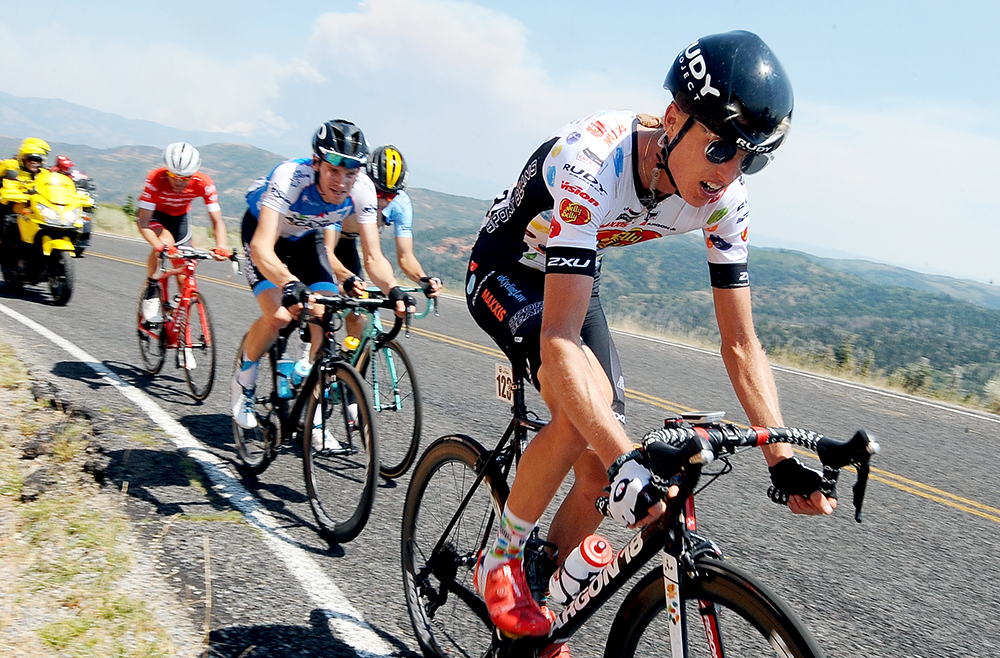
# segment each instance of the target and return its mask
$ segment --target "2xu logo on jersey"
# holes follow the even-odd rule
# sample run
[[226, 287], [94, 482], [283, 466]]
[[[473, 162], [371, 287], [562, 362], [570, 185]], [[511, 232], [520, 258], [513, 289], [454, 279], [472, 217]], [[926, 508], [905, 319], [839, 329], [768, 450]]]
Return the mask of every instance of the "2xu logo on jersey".
[[552, 626], [553, 630], [563, 626], [584, 608], [585, 608], [593, 597], [597, 596], [610, 581], [618, 576], [623, 566], [631, 563], [641, 551], [644, 545], [641, 532], [639, 533], [621, 550], [616, 559], [606, 566], [590, 583], [588, 587], [580, 592], [577, 596], [560, 614]]

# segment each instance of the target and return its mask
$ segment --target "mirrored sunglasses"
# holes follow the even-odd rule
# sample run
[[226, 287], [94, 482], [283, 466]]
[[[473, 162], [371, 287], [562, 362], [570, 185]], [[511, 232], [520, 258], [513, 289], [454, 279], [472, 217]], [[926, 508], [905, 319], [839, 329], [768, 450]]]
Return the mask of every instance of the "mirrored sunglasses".
[[[723, 164], [733, 159], [741, 151], [737, 145], [723, 140], [715, 140], [708, 144], [705, 150], [705, 154], [708, 161], [714, 164]], [[771, 154], [765, 153], [747, 152], [740, 164], [741, 173], [751, 175], [759, 172], [769, 164], [772, 158]]]
[[168, 177], [175, 180], [184, 181], [189, 181], [193, 176], [179, 176], [168, 170], [167, 173]]
[[324, 160], [334, 166], [342, 166], [348, 169], [356, 169], [362, 167], [362, 160], [359, 158], [348, 156], [330, 152], [324, 154]]

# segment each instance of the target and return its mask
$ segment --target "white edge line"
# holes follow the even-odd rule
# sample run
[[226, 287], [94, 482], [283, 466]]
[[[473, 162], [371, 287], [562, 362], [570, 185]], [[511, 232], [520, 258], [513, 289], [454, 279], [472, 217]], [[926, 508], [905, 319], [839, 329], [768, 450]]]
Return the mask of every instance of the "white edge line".
[[[870, 393], [893, 399], [899, 400], [988, 422], [1000, 424], [1000, 418], [979, 413], [939, 403], [932, 402], [912, 396], [888, 391], [874, 387], [857, 384], [800, 370], [771, 364], [772, 370], [803, 377]], [[611, 329], [614, 333], [669, 346], [714, 356], [721, 357], [718, 351], [709, 350], [659, 338], [647, 336], [617, 329]]]
[[220, 496], [228, 500], [252, 524], [261, 529], [267, 546], [286, 566], [315, 605], [325, 611], [331, 632], [365, 658], [389, 657], [395, 654], [363, 619], [361, 614], [313, 559], [305, 552], [294, 545], [294, 541], [262, 506], [254, 495], [244, 487], [229, 466], [208, 450], [149, 396], [120, 378], [102, 363], [74, 344], [7, 306], [0, 304], [0, 311], [49, 340], [89, 367], [123, 395], [141, 409], [168, 434], [180, 452], [197, 461], [213, 484], [213, 490]]

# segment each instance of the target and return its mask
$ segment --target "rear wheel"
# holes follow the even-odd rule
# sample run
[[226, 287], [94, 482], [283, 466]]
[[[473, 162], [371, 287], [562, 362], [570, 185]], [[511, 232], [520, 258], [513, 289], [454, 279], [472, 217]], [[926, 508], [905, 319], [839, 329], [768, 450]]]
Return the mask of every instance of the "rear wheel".
[[[280, 422], [277, 405], [284, 402], [277, 398], [274, 388], [275, 376], [275, 358], [273, 349], [259, 361], [257, 381], [254, 398], [254, 412], [258, 425], [252, 429], [243, 429], [233, 420], [232, 424], [235, 444], [243, 471], [252, 475], [258, 475], [266, 469], [276, 456], [281, 442], [280, 431]], [[242, 342], [237, 352], [234, 369], [241, 368], [243, 348]]]
[[[142, 359], [144, 369], [150, 374], [155, 375], [160, 371], [164, 362], [166, 349], [165, 344], [165, 328], [163, 323], [149, 323], [144, 320], [141, 305], [147, 294], [147, 286], [144, 285], [140, 294], [137, 312], [137, 331], [140, 355]], [[162, 289], [160, 295], [162, 304]]]
[[69, 300], [73, 291], [75, 273], [73, 264], [68, 251], [56, 250], [49, 255], [48, 270], [48, 285], [55, 305], [65, 305]]
[[421, 431], [422, 417], [421, 399], [412, 363], [402, 346], [395, 341], [390, 341], [375, 351], [373, 362], [370, 350], [365, 351], [358, 365], [358, 369], [368, 384], [374, 410], [378, 419], [379, 434], [380, 474], [386, 478], [396, 478], [401, 476], [409, 469], [417, 455]]
[[311, 394], [307, 407], [303, 434], [304, 474], [311, 506], [322, 535], [331, 544], [345, 543], [353, 539], [362, 531], [370, 516], [377, 483], [379, 463], [377, 433], [366, 388], [356, 370], [345, 362], [331, 361], [320, 365], [320, 372]]
[[[823, 653], [795, 616], [765, 588], [740, 570], [716, 560], [707, 558], [698, 560], [698, 578], [685, 577], [682, 594], [686, 624], [687, 656], [693, 658], [740, 657], [821, 658]], [[622, 604], [609, 635], [605, 658], [659, 657], [672, 655], [668, 630], [676, 620], [676, 611], [667, 609], [662, 570], [656, 569], [639, 582]]]
[[423, 655], [441, 658], [456, 656], [484, 656], [491, 646], [493, 628], [485, 604], [473, 587], [473, 573], [478, 555], [496, 536], [497, 524], [507, 497], [507, 484], [491, 465], [484, 479], [477, 487], [465, 509], [455, 518], [461, 502], [474, 485], [477, 477], [476, 469], [488, 453], [480, 444], [466, 436], [454, 435], [440, 438], [430, 445], [417, 463], [411, 479], [404, 505], [401, 539], [401, 561], [405, 597], [410, 617]]
[[216, 347], [210, 314], [203, 298], [199, 293], [192, 293], [185, 324], [179, 328], [178, 365], [183, 368], [186, 381], [195, 399], [204, 400], [210, 393], [213, 385], [216, 365]]

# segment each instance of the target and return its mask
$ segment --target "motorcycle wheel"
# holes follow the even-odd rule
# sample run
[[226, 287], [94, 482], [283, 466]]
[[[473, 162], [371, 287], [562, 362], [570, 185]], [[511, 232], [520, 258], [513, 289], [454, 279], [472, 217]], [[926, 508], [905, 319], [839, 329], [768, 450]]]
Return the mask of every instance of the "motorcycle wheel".
[[50, 255], [48, 265], [48, 284], [55, 305], [65, 305], [69, 300], [72, 294], [74, 281], [74, 268], [67, 252], [60, 250], [56, 250]]

